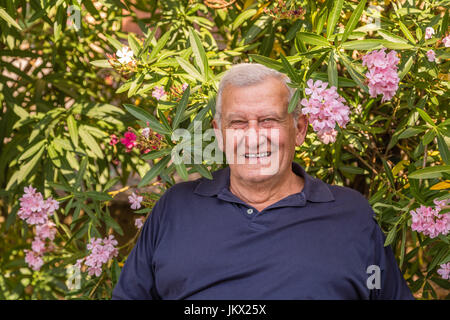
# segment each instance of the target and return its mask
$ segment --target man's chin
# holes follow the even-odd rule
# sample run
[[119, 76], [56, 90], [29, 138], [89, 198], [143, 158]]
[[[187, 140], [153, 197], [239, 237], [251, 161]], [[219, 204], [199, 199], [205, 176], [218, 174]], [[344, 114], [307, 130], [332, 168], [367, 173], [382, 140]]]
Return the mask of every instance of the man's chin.
[[[278, 166], [263, 165], [257, 164], [241, 164], [235, 166], [234, 171], [238, 173], [238, 174], [244, 181], [254, 183], [260, 183], [270, 179], [278, 173]], [[239, 166], [239, 168], [236, 167]]]

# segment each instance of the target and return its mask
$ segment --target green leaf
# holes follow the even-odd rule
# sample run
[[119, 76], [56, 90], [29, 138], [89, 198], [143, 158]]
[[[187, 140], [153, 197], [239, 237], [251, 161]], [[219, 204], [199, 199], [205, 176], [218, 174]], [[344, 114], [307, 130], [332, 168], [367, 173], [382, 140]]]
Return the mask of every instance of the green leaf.
[[333, 50], [330, 52], [330, 56], [327, 69], [328, 73], [328, 81], [330, 85], [331, 86], [335, 86], [337, 89], [338, 85], [338, 74], [334, 51]]
[[446, 143], [442, 135], [438, 133], [437, 136], [438, 148], [441, 156], [445, 164], [450, 165], [450, 152], [449, 147]]
[[162, 134], [171, 134], [171, 132], [164, 127], [155, 117], [143, 109], [130, 104], [124, 104], [125, 109], [135, 117], [140, 120], [145, 122], [149, 122], [149, 127], [158, 132]]
[[399, 50], [405, 50], [414, 49], [414, 46], [408, 43], [404, 43], [392, 42], [385, 40], [382, 45], [388, 49]]
[[361, 74], [353, 64], [345, 55], [338, 53], [341, 61], [347, 69], [347, 70], [352, 78], [358, 85], [361, 89], [363, 89], [366, 93], [370, 93], [369, 92], [367, 85], [363, 82], [365, 81], [365, 77]]
[[176, 170], [180, 176], [184, 181], [188, 181], [188, 173], [185, 164], [181, 162], [182, 163], [176, 164], [174, 164], [176, 169]]
[[67, 118], [67, 124], [69, 132], [70, 137], [75, 147], [78, 147], [78, 131], [76, 122], [73, 116], [71, 115], [70, 114]]
[[408, 39], [411, 43], [415, 44], [416, 42], [416, 41], [406, 26], [400, 21], [397, 22], [400, 28], [400, 29], [403, 33]]
[[327, 37], [330, 38], [330, 37], [333, 33], [339, 19], [339, 17], [341, 13], [344, 1], [345, 0], [336, 0], [332, 2], [334, 3], [333, 7], [330, 12], [327, 23]]
[[362, 168], [351, 166], [345, 166], [341, 165], [340, 167], [339, 165], [339, 170], [340, 170], [347, 173], [354, 174], [363, 175], [368, 174], [368, 171]]
[[141, 46], [133, 33], [129, 33], [128, 36], [128, 43], [135, 57], [139, 57], [141, 53]]
[[400, 37], [386, 30], [381, 29], [376, 31], [386, 40], [390, 42], [407, 44], [408, 42], [407, 40]]
[[103, 192], [93, 191], [87, 191], [82, 194], [87, 198], [88, 198], [100, 201], [109, 201], [113, 199], [109, 194]]
[[409, 138], [415, 136], [424, 131], [426, 130], [422, 128], [410, 127], [409, 127], [400, 134], [398, 136], [399, 141], [401, 139]]
[[176, 60], [180, 66], [187, 74], [202, 82], [204, 81], [204, 78], [202, 76], [192, 64], [186, 60], [180, 57], [175, 57]]
[[197, 34], [196, 31], [191, 28], [189, 28], [189, 39], [191, 47], [192, 48], [196, 64], [199, 67], [205, 81], [209, 78], [208, 68], [208, 60], [204, 49], [200, 39]]
[[120, 235], [123, 235], [123, 231], [119, 224], [107, 213], [106, 212], [103, 214], [104, 220], [105, 222], [107, 227], [111, 227], [114, 230]]
[[148, 153], [142, 156], [141, 159], [146, 160], [153, 160], [167, 155], [171, 153], [172, 149], [164, 149], [160, 150], [155, 150]]
[[19, 184], [24, 180], [26, 179], [28, 175], [33, 169], [41, 158], [42, 155], [45, 149], [45, 146], [42, 146], [31, 159], [26, 163], [20, 167], [17, 179], [17, 184]]
[[385, 247], [391, 244], [394, 240], [397, 232], [396, 233], [396, 228], [397, 224], [394, 225], [394, 226], [389, 232], [387, 236], [385, 241], [384, 246]]
[[345, 50], [366, 50], [377, 49], [382, 47], [386, 41], [382, 39], [365, 39], [363, 40], [358, 40], [350, 41], [346, 42], [341, 45]]
[[79, 129], [79, 135], [84, 144], [99, 158], [103, 160], [104, 156], [103, 152], [95, 139], [84, 127], [84, 125], [81, 125]]
[[297, 74], [292, 66], [283, 54], [281, 52], [280, 56], [283, 66], [289, 76], [291, 80], [297, 83], [300, 83], [301, 81], [301, 80], [298, 74]]
[[25, 151], [19, 158], [19, 162], [27, 159], [36, 154], [36, 152], [42, 148], [47, 141], [47, 139], [44, 139], [34, 144]]
[[152, 50], [151, 52], [148, 60], [150, 61], [157, 57], [158, 54], [166, 44], [169, 39], [170, 35], [171, 37], [171, 30], [168, 30], [165, 34], [160, 37], [155, 46]]
[[392, 188], [394, 188], [395, 187], [394, 178], [391, 170], [386, 161], [382, 158], [381, 158], [385, 172], [387, 176]]
[[19, 30], [20, 31], [22, 31], [22, 29], [18, 23], [2, 8], [0, 8], [0, 17], [5, 20], [8, 24], [13, 26]]
[[163, 169], [164, 169], [171, 159], [170, 155], [167, 156], [161, 160], [147, 172], [138, 185], [138, 189], [145, 186], [158, 175], [160, 174]]
[[232, 31], [236, 30], [241, 24], [250, 18], [254, 16], [257, 12], [257, 10], [255, 9], [250, 9], [244, 11], [237, 16], [232, 25], [231, 28]]
[[302, 91], [302, 89], [298, 88], [295, 92], [290, 102], [289, 101], [288, 111], [289, 113], [293, 112], [298, 105]]
[[121, 50], [123, 46], [121, 42], [116, 39], [108, 35], [105, 35], [109, 43], [117, 50]]
[[89, 63], [97, 67], [104, 68], [112, 68], [111, 64], [109, 63], [107, 59], [101, 59], [103, 60], [98, 60], [92, 61]]
[[176, 114], [173, 121], [172, 125], [172, 129], [177, 129], [181, 121], [183, 115], [188, 103], [190, 92], [190, 86], [188, 86], [183, 93], [182, 97], [176, 108]]
[[428, 114], [423, 110], [419, 108], [416, 108], [416, 109], [419, 113], [419, 114], [423, 120], [424, 120], [432, 126], [434, 127], [436, 126], [434, 122]]
[[322, 46], [327, 46], [327, 47], [331, 46], [327, 39], [322, 36], [313, 33], [307, 32], [299, 32], [297, 35], [303, 42], [308, 43], [313, 45]]
[[355, 10], [352, 14], [346, 25], [343, 36], [342, 37], [341, 42], [345, 42], [352, 31], [353, 31], [357, 24], [360, 18], [365, 7], [366, 1], [368, 0], [361, 0]]
[[199, 173], [204, 177], [211, 180], [213, 179], [213, 177], [210, 171], [202, 164], [194, 164], [193, 166], [195, 170]]
[[263, 56], [255, 54], [249, 54], [249, 56], [251, 59], [256, 61], [256, 62], [264, 65], [275, 70], [280, 71], [283, 69], [283, 64], [275, 60], [268, 57]]
[[420, 169], [413, 172], [408, 175], [408, 178], [413, 179], [425, 179], [438, 178], [442, 177], [442, 173], [450, 173], [450, 165], [440, 165], [442, 166], [425, 167], [427, 168]]
[[80, 168], [77, 175], [75, 183], [75, 186], [76, 188], [80, 186], [85, 174], [87, 168], [88, 162], [88, 157], [83, 157], [82, 162], [81, 160]]
[[61, 166], [61, 160], [59, 155], [56, 151], [53, 145], [53, 141], [47, 148], [47, 152], [50, 159], [55, 166], [55, 167], [60, 168]]
[[404, 76], [408, 73], [413, 64], [415, 56], [416, 55], [411, 55], [405, 63], [402, 68], [399, 72], [398, 75], [400, 79], [401, 80], [402, 80]]

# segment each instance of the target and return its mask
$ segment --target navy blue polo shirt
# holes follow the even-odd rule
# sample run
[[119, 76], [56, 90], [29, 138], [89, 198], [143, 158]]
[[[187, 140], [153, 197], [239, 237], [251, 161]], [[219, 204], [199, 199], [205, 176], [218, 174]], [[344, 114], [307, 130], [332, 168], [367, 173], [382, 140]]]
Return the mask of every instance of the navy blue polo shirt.
[[112, 299], [229, 299], [233, 300], [264, 299], [414, 299], [399, 269], [390, 246], [383, 247], [385, 237], [374, 218], [374, 212], [362, 194], [350, 188], [330, 185], [307, 174], [300, 165], [293, 163], [293, 171], [304, 178], [304, 187], [301, 192], [290, 195], [259, 212], [229, 191], [230, 167], [213, 172], [213, 181], [203, 178], [193, 181], [179, 183], [167, 190], [157, 203], [143, 226], [137, 242], [126, 261], [112, 295]]

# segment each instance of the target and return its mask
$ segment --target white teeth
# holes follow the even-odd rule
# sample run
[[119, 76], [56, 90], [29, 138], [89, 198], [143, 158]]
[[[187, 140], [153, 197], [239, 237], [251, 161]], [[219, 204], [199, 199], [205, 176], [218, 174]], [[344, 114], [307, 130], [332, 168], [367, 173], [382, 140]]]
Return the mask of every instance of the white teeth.
[[266, 157], [270, 155], [272, 153], [268, 152], [263, 152], [265, 153], [253, 154], [245, 154], [245, 157], [248, 158], [255, 158]]

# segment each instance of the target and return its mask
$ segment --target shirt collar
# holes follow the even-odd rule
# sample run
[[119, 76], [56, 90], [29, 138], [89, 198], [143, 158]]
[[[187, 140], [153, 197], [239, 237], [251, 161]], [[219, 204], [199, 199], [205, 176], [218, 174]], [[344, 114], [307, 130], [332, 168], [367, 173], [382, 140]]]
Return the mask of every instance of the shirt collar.
[[[310, 176], [298, 163], [292, 162], [292, 169], [294, 173], [304, 178], [304, 186], [301, 193], [306, 201], [315, 202], [327, 202], [334, 201], [335, 199], [327, 184], [321, 180]], [[210, 180], [205, 178], [201, 179], [194, 191], [197, 194], [205, 196], [214, 196], [223, 193], [224, 189], [229, 191], [230, 177], [230, 168], [226, 167], [212, 173], [214, 179]]]

